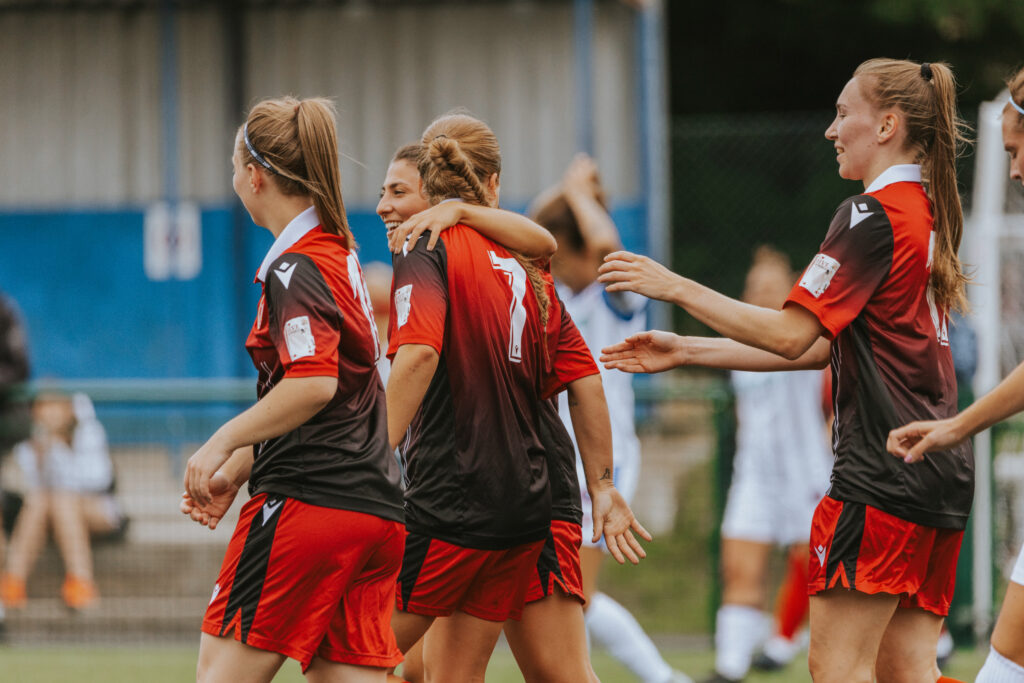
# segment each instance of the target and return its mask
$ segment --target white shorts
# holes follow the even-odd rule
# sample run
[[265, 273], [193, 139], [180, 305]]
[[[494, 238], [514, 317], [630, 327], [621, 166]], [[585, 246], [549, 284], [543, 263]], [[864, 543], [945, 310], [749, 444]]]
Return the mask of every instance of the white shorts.
[[[622, 463], [616, 462], [614, 466], [613, 479], [616, 488], [628, 504], [632, 503], [638, 484], [640, 469], [640, 458], [626, 458]], [[591, 541], [594, 531], [592, 511], [592, 502], [586, 487], [585, 478], [579, 458], [577, 458], [577, 472], [580, 484], [583, 514], [582, 529], [582, 547], [599, 547], [607, 551], [603, 536], [596, 544]]]
[[1024, 546], [1023, 544], [1021, 550], [1018, 556], [1014, 568], [1011, 575], [1010, 580], [1015, 583], [1024, 586]]
[[814, 511], [828, 485], [828, 481], [811, 481], [806, 477], [791, 476], [787, 478], [758, 476], [760, 468], [736, 467], [728, 494], [721, 530], [722, 536], [727, 538], [788, 546], [799, 543], [808, 544]]

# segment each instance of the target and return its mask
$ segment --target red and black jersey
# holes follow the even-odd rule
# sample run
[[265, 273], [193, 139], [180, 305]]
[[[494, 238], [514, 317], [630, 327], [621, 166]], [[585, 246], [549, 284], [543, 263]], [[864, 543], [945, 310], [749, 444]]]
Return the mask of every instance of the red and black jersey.
[[925, 526], [964, 529], [972, 502], [974, 486], [973, 454], [969, 443], [943, 452], [931, 453], [922, 463], [908, 464], [886, 452], [888, 431], [911, 421], [949, 418], [957, 412], [957, 387], [947, 333], [947, 313], [936, 305], [928, 283], [935, 240], [931, 205], [921, 184], [920, 166], [900, 165], [889, 168], [860, 195], [849, 198], [838, 207], [821, 248], [787, 299], [814, 313], [833, 340], [831, 358], [835, 412], [833, 443], [836, 457], [829, 495], [835, 499], [867, 504], [894, 515]]
[[319, 413], [294, 430], [257, 445], [249, 486], [250, 494], [277, 493], [315, 505], [367, 513], [396, 521], [404, 520], [398, 468], [388, 444], [384, 391], [374, 363], [380, 351], [368, 296], [357, 257], [346, 248], [344, 239], [321, 231], [315, 211], [311, 208], [294, 219], [275, 241], [256, 278], [263, 286], [257, 317], [245, 345], [258, 371], [257, 397], [262, 398], [284, 377], [337, 376], [337, 394]]
[[425, 344], [439, 352], [438, 366], [401, 449], [406, 462], [406, 523], [410, 531], [465, 547], [481, 549], [501, 549], [547, 537], [551, 508], [547, 462], [539, 428], [540, 397], [547, 365], [542, 344], [537, 302], [525, 270], [507, 250], [467, 227], [459, 224], [445, 231], [432, 252], [422, 246], [395, 256], [388, 356], [393, 356], [403, 344]]
[[552, 519], [582, 524], [581, 496], [577, 474], [575, 447], [558, 412], [557, 394], [574, 380], [600, 373], [586, 344], [571, 317], [558, 297], [549, 274], [545, 274], [549, 285], [548, 291], [550, 299], [548, 327], [548, 343], [551, 365], [543, 395], [540, 418], [541, 439], [547, 454], [552, 503]]

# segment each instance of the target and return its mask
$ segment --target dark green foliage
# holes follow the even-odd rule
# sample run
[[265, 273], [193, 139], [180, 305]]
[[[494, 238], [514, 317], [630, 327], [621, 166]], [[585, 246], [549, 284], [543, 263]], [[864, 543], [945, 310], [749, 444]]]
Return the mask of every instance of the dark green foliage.
[[829, 108], [859, 62], [872, 57], [910, 58], [919, 61], [945, 61], [952, 64], [962, 88], [962, 110], [974, 111], [979, 103], [993, 97], [1013, 70], [1024, 62], [1024, 2], [1013, 0], [737, 0], [715, 3], [684, 2], [680, 0], [667, 2], [668, 14], [672, 113], [795, 111]]

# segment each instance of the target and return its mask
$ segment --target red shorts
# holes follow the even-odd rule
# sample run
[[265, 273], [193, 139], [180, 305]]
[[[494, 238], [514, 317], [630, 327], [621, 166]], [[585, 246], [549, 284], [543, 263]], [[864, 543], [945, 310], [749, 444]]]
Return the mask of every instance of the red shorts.
[[536, 570], [532, 573], [525, 600], [527, 604], [544, 598], [551, 594], [556, 586], [567, 596], [577, 599], [581, 604], [585, 604], [580, 564], [580, 549], [582, 542], [582, 528], [580, 524], [558, 520], [552, 520], [551, 529], [536, 564]]
[[404, 528], [400, 523], [357, 512], [316, 506], [275, 494], [258, 494], [245, 504], [233, 534], [202, 625], [203, 633], [221, 637], [231, 637], [250, 646], [283, 654], [299, 661], [305, 671], [314, 656], [341, 663], [386, 668], [403, 661], [390, 625], [396, 579], [400, 569]]
[[886, 593], [901, 596], [899, 607], [917, 607], [941, 616], [948, 615], [954, 589], [956, 568], [963, 531], [922, 526], [902, 519], [865, 504], [839, 501], [827, 496], [818, 505], [812, 522], [809, 591], [810, 595], [839, 586], [868, 594]]
[[538, 541], [500, 550], [483, 550], [466, 548], [427, 536], [407, 532], [404, 557], [397, 587], [397, 608], [402, 611], [428, 616], [448, 616], [457, 610], [484, 620], [502, 622], [510, 618], [520, 620], [525, 600], [526, 589], [544, 542]]

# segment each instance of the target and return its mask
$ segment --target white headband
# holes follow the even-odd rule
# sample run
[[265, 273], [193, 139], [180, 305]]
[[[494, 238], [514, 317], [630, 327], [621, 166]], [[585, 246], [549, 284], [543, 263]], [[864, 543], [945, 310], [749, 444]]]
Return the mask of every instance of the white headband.
[[1009, 98], [1009, 102], [1014, 108], [1018, 113], [1024, 116], [1024, 108], [1015, 101], [1011, 95]]

